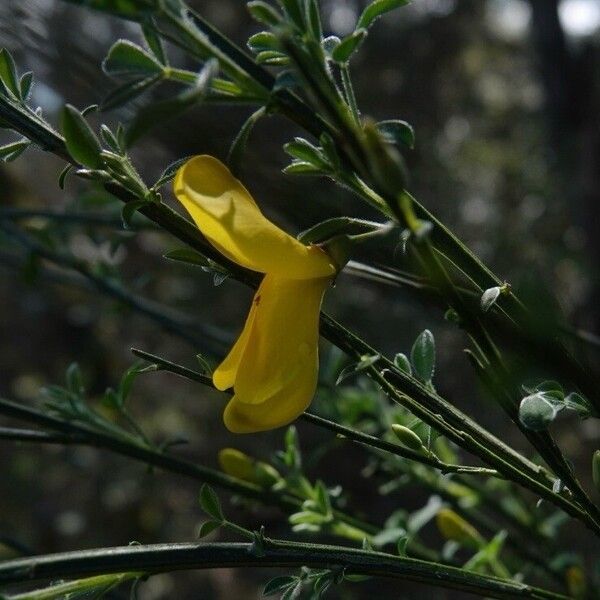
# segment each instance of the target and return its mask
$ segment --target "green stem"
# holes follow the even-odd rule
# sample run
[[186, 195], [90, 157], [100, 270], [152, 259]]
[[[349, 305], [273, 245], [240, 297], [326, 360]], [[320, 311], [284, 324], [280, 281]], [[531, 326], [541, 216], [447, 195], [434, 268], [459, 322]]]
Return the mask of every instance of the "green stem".
[[347, 102], [356, 124], [360, 126], [360, 114], [357, 103], [353, 85], [352, 83], [348, 64], [346, 63], [340, 66], [340, 71], [344, 93]]
[[376, 552], [337, 546], [292, 542], [265, 538], [261, 548], [257, 549], [250, 543], [165, 544], [130, 546], [71, 552], [7, 561], [0, 564], [0, 584], [18, 583], [51, 578], [78, 577], [132, 571], [150, 574], [167, 572], [227, 567], [276, 567], [297, 568], [303, 566], [314, 568], [342, 568], [344, 573], [412, 581], [497, 598], [528, 598], [540, 600], [567, 600], [567, 596], [510, 580], [484, 575], [434, 563]]

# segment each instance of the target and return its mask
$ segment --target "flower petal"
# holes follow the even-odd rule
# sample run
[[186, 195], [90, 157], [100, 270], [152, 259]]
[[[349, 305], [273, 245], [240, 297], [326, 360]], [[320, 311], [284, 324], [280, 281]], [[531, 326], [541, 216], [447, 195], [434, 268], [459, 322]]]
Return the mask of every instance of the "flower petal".
[[252, 404], [241, 402], [237, 396], [233, 397], [227, 405], [224, 412], [224, 422], [228, 430], [234, 433], [253, 433], [277, 428], [288, 424], [295, 420], [308, 406], [312, 400], [317, 385], [318, 363], [318, 354], [316, 345], [310, 361], [306, 361], [302, 369], [288, 385], [273, 396], [260, 404]]
[[287, 278], [300, 279], [331, 276], [335, 273], [335, 267], [326, 253], [317, 247], [304, 245], [269, 221], [261, 212], [248, 191], [231, 173], [228, 168], [215, 158], [207, 155], [201, 155], [191, 159], [182, 166], [177, 173], [174, 184], [174, 190], [177, 197], [190, 214], [198, 227], [210, 242], [227, 257], [241, 266], [264, 273], [270, 273]]
[[238, 402], [255, 405], [263, 403], [300, 378], [306, 377], [308, 372], [316, 371], [315, 356], [317, 351], [319, 312], [324, 291], [330, 283], [330, 278], [303, 280], [282, 279], [267, 273], [255, 298], [256, 312], [235, 379], [234, 390]]
[[[213, 383], [217, 389], [223, 391], [230, 388], [234, 385], [239, 365], [244, 353], [253, 325], [257, 307], [257, 303], [254, 299], [252, 304], [243, 329], [237, 340], [226, 357], [215, 370], [212, 377]], [[261, 296], [264, 285], [264, 278], [254, 297]]]

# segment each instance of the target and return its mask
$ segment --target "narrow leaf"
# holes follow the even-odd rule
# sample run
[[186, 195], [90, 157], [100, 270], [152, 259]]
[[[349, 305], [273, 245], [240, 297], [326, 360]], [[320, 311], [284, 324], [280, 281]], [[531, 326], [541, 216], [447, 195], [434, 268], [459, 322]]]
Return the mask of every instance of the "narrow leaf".
[[67, 104], [62, 111], [61, 122], [67, 148], [71, 156], [79, 163], [84, 166], [94, 169], [100, 168], [102, 164], [100, 153], [102, 149], [96, 136], [83, 116], [75, 107]]
[[208, 484], [203, 484], [200, 493], [200, 506], [206, 513], [214, 519], [220, 522], [224, 522], [224, 518], [218, 497], [214, 490]]
[[4, 48], [0, 50], [0, 79], [10, 94], [16, 98], [21, 98], [21, 92], [15, 63], [13, 57], [7, 49]]
[[123, 105], [139, 96], [156, 83], [161, 80], [161, 74], [155, 74], [148, 77], [128, 82], [114, 89], [105, 96], [101, 103], [100, 111], [108, 111]]
[[332, 51], [332, 58], [336, 63], [344, 64], [348, 62], [351, 56], [359, 47], [367, 35], [367, 29], [362, 28], [355, 31], [341, 41]]
[[414, 148], [415, 136], [413, 127], [405, 121], [401, 120], [388, 120], [377, 123], [377, 128], [383, 136], [386, 141], [398, 145], [403, 145], [411, 149]]
[[415, 372], [416, 376], [424, 382], [428, 384], [432, 380], [435, 368], [435, 342], [433, 334], [428, 330], [424, 330], [417, 338], [411, 350], [411, 362]]
[[228, 155], [227, 162], [231, 170], [235, 175], [239, 175], [242, 163], [249, 137], [256, 123], [266, 114], [266, 107], [261, 107], [248, 117], [231, 145]]

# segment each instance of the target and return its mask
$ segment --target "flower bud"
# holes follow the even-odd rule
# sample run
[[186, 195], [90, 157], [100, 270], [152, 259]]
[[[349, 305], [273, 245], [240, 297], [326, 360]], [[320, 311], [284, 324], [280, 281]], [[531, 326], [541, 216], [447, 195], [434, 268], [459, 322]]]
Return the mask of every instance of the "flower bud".
[[219, 452], [218, 457], [219, 464], [223, 472], [233, 477], [251, 482], [255, 482], [255, 475], [254, 460], [244, 453], [234, 448], [224, 448]]
[[416, 451], [421, 451], [423, 448], [423, 443], [419, 436], [407, 427], [397, 424], [393, 424], [392, 429], [394, 433], [402, 445], [407, 447]]
[[265, 488], [271, 488], [282, 479], [280, 473], [273, 467], [270, 464], [259, 461], [257, 461], [255, 465], [255, 475], [257, 482], [260, 485]]
[[442, 508], [437, 514], [436, 521], [437, 526], [440, 532], [446, 539], [457, 542], [464, 546], [475, 548], [480, 548], [484, 540], [478, 531], [462, 517], [452, 510], [448, 508]]

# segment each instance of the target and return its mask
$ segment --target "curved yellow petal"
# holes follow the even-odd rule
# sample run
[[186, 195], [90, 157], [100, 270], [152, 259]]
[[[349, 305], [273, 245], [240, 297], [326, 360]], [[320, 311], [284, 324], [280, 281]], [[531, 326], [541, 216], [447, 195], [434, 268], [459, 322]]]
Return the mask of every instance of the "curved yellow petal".
[[212, 377], [213, 383], [217, 389], [223, 391], [230, 388], [234, 385], [239, 365], [242, 359], [253, 325], [257, 307], [256, 298], [261, 296], [264, 285], [264, 278], [255, 295], [243, 329], [240, 335], [228, 354], [215, 370]]
[[335, 267], [326, 253], [317, 247], [304, 245], [269, 221], [262, 213], [243, 184], [232, 175], [228, 168], [215, 158], [207, 155], [201, 155], [191, 159], [178, 170], [174, 183], [174, 193], [190, 214], [198, 227], [210, 242], [227, 257], [243, 267], [292, 279], [301, 279], [332, 276], [335, 272]]
[[287, 425], [296, 419], [309, 405], [314, 395], [317, 384], [318, 366], [318, 353], [316, 345], [311, 359], [305, 363], [303, 368], [289, 384], [273, 396], [260, 404], [252, 404], [241, 402], [237, 396], [233, 397], [227, 405], [224, 412], [224, 422], [228, 430], [234, 433], [253, 433], [272, 429]]
[[296, 382], [316, 370], [315, 358], [317, 351], [319, 314], [322, 298], [331, 278], [304, 280], [281, 279], [269, 273], [265, 277], [254, 300], [255, 312], [253, 322], [237, 372], [234, 385], [237, 402], [258, 405], [273, 397], [292, 382]]

